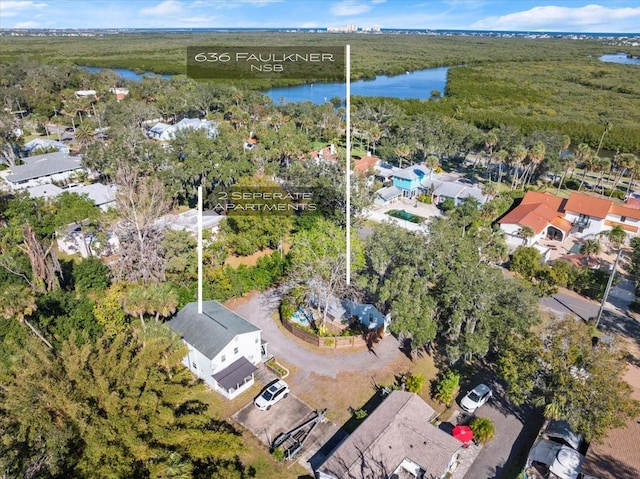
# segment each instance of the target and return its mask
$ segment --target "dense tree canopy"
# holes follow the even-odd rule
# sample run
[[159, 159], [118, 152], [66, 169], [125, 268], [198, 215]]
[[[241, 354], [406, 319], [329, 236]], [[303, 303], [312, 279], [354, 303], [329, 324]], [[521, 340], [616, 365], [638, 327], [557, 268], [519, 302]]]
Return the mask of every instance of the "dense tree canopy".
[[204, 400], [205, 390], [180, 363], [185, 353], [185, 347], [165, 330], [154, 328], [103, 336], [96, 343], [77, 346], [72, 338], [62, 344], [54, 355], [37, 344], [27, 340], [23, 348], [14, 348], [14, 363], [9, 371], [2, 371], [0, 394], [0, 430], [2, 435], [0, 461], [0, 471], [12, 477], [96, 477], [131, 478], [206, 477], [202, 474], [233, 461], [241, 443], [229, 426], [212, 417]]

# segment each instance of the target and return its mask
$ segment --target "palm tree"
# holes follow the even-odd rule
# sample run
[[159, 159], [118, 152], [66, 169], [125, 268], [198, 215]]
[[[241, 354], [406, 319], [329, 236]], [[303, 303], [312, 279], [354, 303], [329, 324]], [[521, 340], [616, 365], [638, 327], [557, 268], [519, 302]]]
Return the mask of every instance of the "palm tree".
[[17, 284], [4, 285], [0, 294], [0, 316], [6, 319], [11, 320], [16, 319], [19, 323], [27, 325], [32, 332], [49, 348], [53, 350], [53, 346], [44, 337], [26, 318], [36, 310], [36, 304], [35, 297], [32, 290], [28, 287]]
[[605, 135], [609, 132], [613, 125], [611, 121], [607, 121], [605, 125], [604, 126], [603, 132], [600, 139], [597, 149], [594, 156], [598, 156], [602, 146]]
[[631, 188], [634, 182], [635, 177], [640, 173], [640, 160], [633, 154], [630, 163], [629, 170], [631, 173], [626, 192], [625, 196], [628, 197]]
[[425, 162], [425, 166], [430, 169], [430, 179], [432, 179], [433, 173], [433, 171], [437, 169], [439, 167], [440, 161], [438, 157], [434, 155], [430, 155], [426, 158]]
[[[595, 167], [599, 174], [598, 180], [596, 184], [596, 188], [601, 187], [602, 182], [605, 172], [610, 171], [611, 167], [611, 160], [607, 158], [601, 158], [596, 156], [596, 163]], [[604, 188], [602, 188], [601, 195], [602, 197], [604, 193]]]
[[148, 288], [149, 304], [149, 308], [147, 312], [151, 314], [155, 314], [155, 320], [159, 321], [160, 317], [165, 318], [171, 316], [176, 310], [179, 300], [177, 293], [170, 283], [162, 283], [160, 284], [152, 285]]
[[131, 316], [138, 316], [144, 326], [144, 315], [147, 311], [148, 307], [148, 295], [145, 287], [141, 285], [135, 285], [128, 290], [124, 299], [123, 306], [125, 312]]
[[399, 167], [402, 168], [403, 166], [403, 160], [408, 160], [412, 153], [411, 147], [407, 144], [399, 144], [394, 150], [395, 154], [398, 156], [399, 160]]
[[498, 185], [502, 184], [501, 183], [502, 173], [502, 167], [505, 162], [505, 161], [508, 156], [508, 152], [505, 150], [499, 150], [495, 155], [494, 159], [497, 160], [499, 172], [498, 170]]
[[494, 437], [495, 433], [495, 428], [494, 424], [491, 419], [482, 417], [474, 417], [469, 424], [470, 429], [473, 431], [474, 436], [474, 440], [478, 443], [482, 444]]
[[623, 243], [624, 244], [627, 238], [626, 232], [624, 230], [619, 224], [610, 230], [603, 232], [602, 235], [606, 238], [608, 243], [611, 249], [612, 245], [617, 251]]
[[513, 175], [511, 189], [513, 190], [517, 188], [519, 181], [519, 174], [518, 172], [521, 166], [523, 161], [527, 156], [528, 151], [523, 145], [519, 144], [512, 149], [510, 158], [512, 163]]
[[518, 230], [517, 235], [522, 238], [523, 238], [523, 245], [527, 245], [530, 238], [534, 237], [535, 235], [535, 231], [529, 226], [523, 226]]
[[593, 151], [586, 143], [581, 143], [577, 148], [574, 154], [577, 162], [582, 164], [584, 169], [583, 175], [581, 181], [578, 191], [581, 190], [585, 180], [587, 172], [591, 170], [594, 164], [593, 159]]
[[546, 152], [546, 148], [543, 142], [536, 142], [527, 153], [527, 157], [530, 161], [529, 169], [528, 174], [525, 175], [524, 185], [526, 186], [531, 180], [533, 176], [534, 171], [538, 166], [544, 159]]
[[575, 169], [577, 162], [575, 156], [571, 155], [565, 157], [563, 161], [565, 168], [557, 188], [556, 195], [558, 195], [563, 184], [569, 171]]
[[483, 195], [484, 193], [485, 197], [486, 201], [487, 201], [491, 198], [495, 197], [499, 192], [499, 189], [497, 184], [493, 182], [489, 181], [488, 183], [483, 183], [481, 190]]
[[588, 239], [580, 246], [580, 253], [587, 256], [588, 259], [591, 259], [591, 257], [600, 253], [601, 248], [600, 241], [593, 239]]
[[611, 190], [610, 198], [618, 186], [623, 177], [633, 168], [635, 161], [637, 161], [637, 157], [630, 153], [617, 154], [615, 158], [618, 169], [618, 174], [614, 177], [614, 181]]

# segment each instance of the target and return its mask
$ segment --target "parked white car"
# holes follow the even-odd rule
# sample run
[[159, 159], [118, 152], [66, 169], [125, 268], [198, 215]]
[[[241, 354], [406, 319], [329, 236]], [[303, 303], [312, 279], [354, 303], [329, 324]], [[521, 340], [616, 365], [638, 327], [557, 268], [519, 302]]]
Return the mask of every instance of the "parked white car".
[[272, 406], [288, 396], [290, 389], [286, 382], [279, 380], [266, 387], [254, 401], [254, 405], [261, 410], [269, 410]]
[[479, 384], [466, 394], [460, 402], [461, 408], [467, 412], [471, 413], [475, 412], [476, 409], [485, 404], [492, 395], [492, 391], [487, 385], [483, 384]]

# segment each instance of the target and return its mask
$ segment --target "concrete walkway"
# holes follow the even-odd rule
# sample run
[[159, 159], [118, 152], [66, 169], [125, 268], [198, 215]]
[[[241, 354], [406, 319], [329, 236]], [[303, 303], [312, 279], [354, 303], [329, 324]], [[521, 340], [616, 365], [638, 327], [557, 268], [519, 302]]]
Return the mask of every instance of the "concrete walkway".
[[280, 329], [272, 317], [280, 302], [280, 297], [274, 289], [266, 292], [255, 294], [248, 302], [234, 309], [237, 313], [262, 330], [262, 338], [268, 342], [269, 352], [298, 368], [303, 375], [307, 376], [312, 372], [316, 374], [336, 378], [339, 372], [351, 371], [364, 373], [376, 371], [384, 364], [395, 360], [403, 355], [399, 348], [399, 342], [392, 336], [387, 336], [375, 346], [374, 353], [367, 350], [359, 350], [351, 352], [347, 350], [334, 351], [329, 349], [318, 352], [301, 345], [285, 331]]

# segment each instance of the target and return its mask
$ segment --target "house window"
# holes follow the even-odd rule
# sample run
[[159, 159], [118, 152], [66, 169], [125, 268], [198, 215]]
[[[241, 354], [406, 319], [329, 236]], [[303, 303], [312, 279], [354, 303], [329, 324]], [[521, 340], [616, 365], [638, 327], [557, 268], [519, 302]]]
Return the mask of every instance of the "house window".
[[192, 362], [192, 368], [196, 370], [198, 370], [197, 364], [194, 362]]
[[226, 357], [227, 356], [223, 355], [221, 357], [221, 362], [225, 362], [226, 361]]
[[620, 221], [624, 223], [626, 221], [627, 217], [625, 216], [621, 216], [621, 220]]
[[255, 340], [255, 344], [258, 344], [259, 340], [260, 339], [256, 337]]
[[239, 349], [237, 348], [239, 347], [235, 347], [234, 350], [234, 354], [238, 354]]

